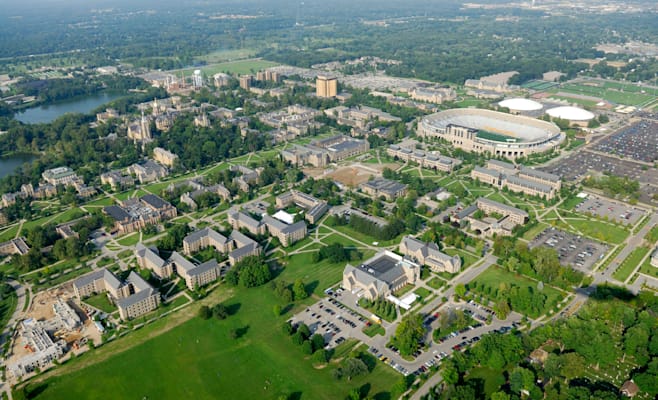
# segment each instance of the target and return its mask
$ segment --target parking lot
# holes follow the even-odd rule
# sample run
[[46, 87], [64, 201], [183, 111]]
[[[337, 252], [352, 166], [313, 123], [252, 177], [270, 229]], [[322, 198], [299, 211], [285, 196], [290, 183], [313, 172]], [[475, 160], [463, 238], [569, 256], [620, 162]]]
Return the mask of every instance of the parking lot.
[[585, 273], [590, 272], [594, 264], [602, 258], [608, 250], [607, 246], [586, 238], [553, 228], [548, 228], [542, 232], [531, 242], [529, 247], [532, 248], [539, 246], [543, 246], [555, 249], [557, 251], [559, 260], [562, 265], [569, 265], [574, 268]]
[[646, 213], [646, 212], [623, 203], [614, 202], [594, 195], [591, 195], [578, 205], [575, 210], [582, 213], [588, 213], [602, 218], [605, 217], [610, 221], [614, 221], [626, 224], [630, 224], [634, 226]]
[[655, 134], [658, 129], [658, 122], [645, 119], [643, 119], [623, 128], [615, 133], [604, 138], [597, 143], [592, 149], [623, 157], [651, 163], [658, 159], [658, 153], [656, 150], [658, 147], [658, 135]]
[[347, 308], [332, 298], [326, 298], [310, 306], [305, 311], [294, 316], [291, 322], [294, 324], [302, 322], [308, 326], [312, 334], [319, 334], [323, 336], [328, 349], [334, 347], [351, 337], [355, 337], [354, 333], [362, 330], [366, 323], [365, 319], [353, 311]]
[[547, 166], [538, 168], [542, 171], [560, 175], [565, 182], [574, 182], [584, 178], [592, 171], [603, 173], [608, 173], [619, 176], [625, 176], [640, 182], [640, 201], [649, 204], [658, 205], [658, 201], [653, 199], [653, 195], [658, 193], [658, 174], [654, 168], [628, 160], [622, 160], [583, 150], [569, 155]]

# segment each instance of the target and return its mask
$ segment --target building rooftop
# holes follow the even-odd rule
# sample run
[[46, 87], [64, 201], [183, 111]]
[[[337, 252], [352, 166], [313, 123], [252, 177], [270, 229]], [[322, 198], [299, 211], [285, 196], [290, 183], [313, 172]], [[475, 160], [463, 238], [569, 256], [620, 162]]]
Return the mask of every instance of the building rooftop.
[[530, 188], [539, 191], [543, 193], [550, 193], [553, 189], [551, 186], [541, 183], [526, 179], [515, 176], [509, 176], [506, 178], [507, 182], [520, 186]]
[[520, 171], [520, 174], [525, 174], [525, 175], [553, 182], [560, 182], [560, 176], [523, 166]]
[[389, 194], [390, 195], [394, 195], [400, 191], [406, 189], [407, 185], [391, 180], [383, 178], [376, 178], [361, 184], [364, 186], [369, 187], [377, 191]]

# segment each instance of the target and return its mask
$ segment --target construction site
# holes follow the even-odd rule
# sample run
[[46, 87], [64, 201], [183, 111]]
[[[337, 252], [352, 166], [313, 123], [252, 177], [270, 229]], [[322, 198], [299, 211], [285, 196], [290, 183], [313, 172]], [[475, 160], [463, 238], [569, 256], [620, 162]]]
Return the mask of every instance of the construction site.
[[8, 375], [13, 380], [20, 380], [34, 373], [45, 369], [52, 365], [53, 361], [68, 357], [70, 352], [79, 354], [87, 350], [89, 341], [99, 345], [102, 340], [101, 336], [104, 328], [90, 318], [91, 309], [87, 306], [79, 304], [74, 295], [71, 285], [65, 285], [36, 294], [26, 313], [27, 317], [20, 322], [12, 338], [12, 344], [6, 360]]

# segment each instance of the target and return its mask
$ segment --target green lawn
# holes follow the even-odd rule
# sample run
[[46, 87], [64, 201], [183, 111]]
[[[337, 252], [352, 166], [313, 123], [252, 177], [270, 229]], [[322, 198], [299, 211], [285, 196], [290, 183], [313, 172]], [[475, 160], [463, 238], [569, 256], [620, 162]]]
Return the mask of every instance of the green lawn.
[[385, 330], [381, 325], [374, 323], [373, 322], [370, 326], [363, 328], [363, 333], [370, 337], [374, 337], [376, 335], [385, 335]]
[[644, 257], [650, 250], [649, 248], [645, 247], [638, 247], [631, 252], [616, 270], [613, 275], [614, 278], [622, 282], [624, 282], [630, 275], [640, 264], [641, 261]]
[[15, 310], [17, 306], [17, 296], [15, 291], [12, 288], [7, 295], [0, 301], [0, 326], [5, 327], [7, 324], [11, 316]]
[[[332, 263], [327, 260], [323, 260], [317, 263], [312, 262], [312, 253], [303, 253], [290, 256], [288, 261], [281, 261], [285, 266], [280, 275], [281, 278], [291, 282], [296, 279], [300, 279], [318, 295], [322, 295], [324, 290], [342, 280], [342, 274], [347, 262]], [[363, 251], [361, 259], [365, 259], [373, 255], [373, 251]], [[350, 261], [353, 265], [359, 261]]]
[[[495, 302], [499, 296], [507, 296], [510, 289], [513, 285], [519, 288], [529, 288], [534, 292], [539, 291], [537, 282], [522, 275], [515, 274], [496, 266], [491, 266], [470, 283], [468, 285], [470, 289], [489, 298]], [[529, 307], [526, 309], [516, 309], [515, 311], [526, 314], [532, 318], [536, 318], [544, 314], [560, 302], [564, 297], [563, 293], [545, 283], [541, 293], [546, 296], [546, 300], [543, 306], [534, 310]], [[501, 283], [506, 285], [505, 291], [501, 291]], [[477, 291], [472, 288], [478, 287]]]
[[75, 207], [77, 208], [72, 208], [57, 214], [49, 216], [26, 222], [23, 226], [23, 232], [37, 226], [42, 226], [50, 223], [57, 224], [70, 221], [81, 217], [86, 214], [82, 209]]
[[530, 241], [532, 240], [548, 227], [549, 227], [549, 225], [544, 223], [537, 223], [537, 224], [524, 233], [523, 236], [524, 239]]
[[134, 246], [139, 242], [140, 238], [140, 234], [139, 232], [135, 232], [125, 236], [117, 241], [120, 244], [124, 246]]
[[422, 287], [421, 287], [417, 289], [413, 292], [417, 295], [423, 300], [427, 299], [432, 293], [427, 289]]
[[[277, 301], [269, 286], [255, 289], [240, 290], [235, 297], [225, 302], [229, 307], [237, 309], [237, 313], [222, 322], [213, 318], [206, 321], [196, 318], [122, 353], [114, 355], [107, 360], [64, 376], [51, 378], [42, 384], [27, 390], [37, 392], [35, 399], [70, 399], [74, 398], [95, 399], [275, 399], [282, 395], [294, 394], [296, 399], [344, 399], [351, 389], [369, 383], [371, 387], [369, 395], [376, 399], [391, 399], [389, 391], [400, 376], [390, 368], [378, 362], [370, 374], [347, 381], [337, 381], [331, 376], [336, 364], [316, 370], [297, 346], [278, 329], [288, 316], [274, 317], [270, 307]], [[229, 332], [236, 328], [243, 333], [238, 339], [231, 339]], [[84, 362], [85, 356], [70, 363]]]
[[91, 296], [83, 300], [83, 302], [88, 304], [102, 311], [107, 313], [111, 313], [117, 310], [117, 307], [109, 301], [106, 293], [101, 293]]
[[0, 233], [0, 242], [3, 242], [8, 241], [16, 237], [17, 232], [18, 234], [19, 228], [19, 224], [18, 224], [6, 229]]
[[374, 243], [378, 243], [377, 246], [383, 247], [392, 245], [400, 243], [401, 238], [407, 233], [403, 233], [395, 238], [391, 240], [379, 240], [371, 236], [362, 233], [355, 230], [348, 225], [341, 226], [333, 226], [333, 228], [343, 233], [352, 238], [362, 242], [369, 245], [373, 245]]
[[[211, 76], [217, 73], [221, 72], [241, 75], [254, 73], [260, 70], [279, 65], [279, 63], [258, 59], [247, 59], [245, 60], [225, 62], [201, 67], [201, 69], [206, 76]], [[195, 68], [183, 71], [185, 75], [191, 75]]]
[[615, 244], [622, 244], [629, 234], [629, 231], [624, 228], [607, 223], [602, 221], [581, 219], [568, 219], [567, 221], [571, 226], [585, 235], [595, 239]]
[[428, 286], [434, 289], [439, 289], [446, 284], [446, 280], [445, 282], [443, 279], [436, 277], [434, 277], [428, 282], [427, 283]]
[[462, 268], [464, 269], [469, 267], [479, 260], [479, 258], [472, 254], [466, 251], [459, 249], [449, 248], [444, 250], [445, 253], [451, 256], [457, 255], [462, 258]]
[[658, 241], [658, 225], [656, 225], [646, 234], [645, 239], [651, 244], [652, 244]]
[[507, 382], [501, 370], [499, 371], [484, 367], [476, 367], [470, 371], [466, 381], [472, 381], [479, 380], [484, 382], [482, 386], [486, 395], [486, 398], [490, 398], [493, 393], [498, 391]]

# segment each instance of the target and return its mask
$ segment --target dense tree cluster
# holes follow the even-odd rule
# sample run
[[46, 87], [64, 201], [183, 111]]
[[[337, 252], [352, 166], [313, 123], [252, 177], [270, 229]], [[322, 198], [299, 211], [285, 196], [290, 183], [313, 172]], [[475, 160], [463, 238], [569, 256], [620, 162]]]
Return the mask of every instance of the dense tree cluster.
[[515, 240], [509, 237], [497, 237], [494, 241], [494, 254], [499, 257], [499, 264], [503, 267], [510, 271], [527, 275], [541, 281], [567, 290], [573, 286], [581, 283], [584, 277], [583, 273], [568, 267], [561, 266], [557, 253], [554, 249], [541, 246], [536, 247], [530, 250], [526, 244]]
[[[574, 399], [619, 399], [619, 387], [608, 380], [607, 376], [615, 376], [614, 371], [623, 370], [620, 381], [632, 378], [642, 391], [652, 398], [658, 394], [658, 323], [655, 316], [658, 311], [658, 301], [652, 294], [643, 293], [637, 298], [622, 289], [600, 286], [586, 305], [573, 317], [546, 324], [528, 333], [494, 334], [485, 335], [478, 343], [462, 353], [454, 353], [452, 358], [443, 362], [441, 371], [445, 384], [433, 389], [427, 399], [516, 399], [520, 398], [569, 400]], [[489, 397], [482, 389], [482, 380], [469, 378], [469, 374], [484, 367], [501, 377], [501, 386]], [[549, 353], [542, 362], [528, 363], [525, 358], [538, 347]], [[624, 361], [636, 366], [629, 371], [623, 369]], [[467, 394], [472, 397], [462, 397]]]
[[241, 287], [248, 288], [262, 285], [268, 282], [271, 278], [271, 272], [268, 266], [261, 257], [251, 256], [243, 259], [236, 263], [227, 273], [225, 277], [226, 281], [233, 286], [240, 285]]
[[401, 355], [408, 356], [416, 352], [420, 346], [421, 339], [424, 337], [425, 332], [425, 328], [423, 324], [423, 319], [422, 315], [416, 313], [412, 313], [405, 316], [400, 322], [396, 328], [395, 336], [390, 341], [398, 348]]
[[405, 227], [404, 222], [396, 219], [383, 226], [381, 226], [369, 219], [364, 218], [357, 215], [351, 215], [348, 220], [345, 216], [335, 216], [333, 222], [337, 225], [348, 225], [355, 230], [359, 232], [373, 237], [379, 240], [392, 240], [405, 231]]
[[394, 304], [386, 300], [381, 298], [377, 298], [371, 301], [363, 297], [359, 301], [360, 306], [369, 310], [373, 312], [377, 316], [387, 321], [394, 321], [397, 317], [397, 312]]
[[606, 195], [614, 198], [615, 197], [619, 196], [623, 198], [629, 197], [636, 200], [639, 198], [640, 192], [640, 185], [638, 181], [625, 176], [622, 177], [613, 175], [605, 175], [599, 178], [591, 176], [586, 178], [583, 182], [583, 185], [602, 190]]

